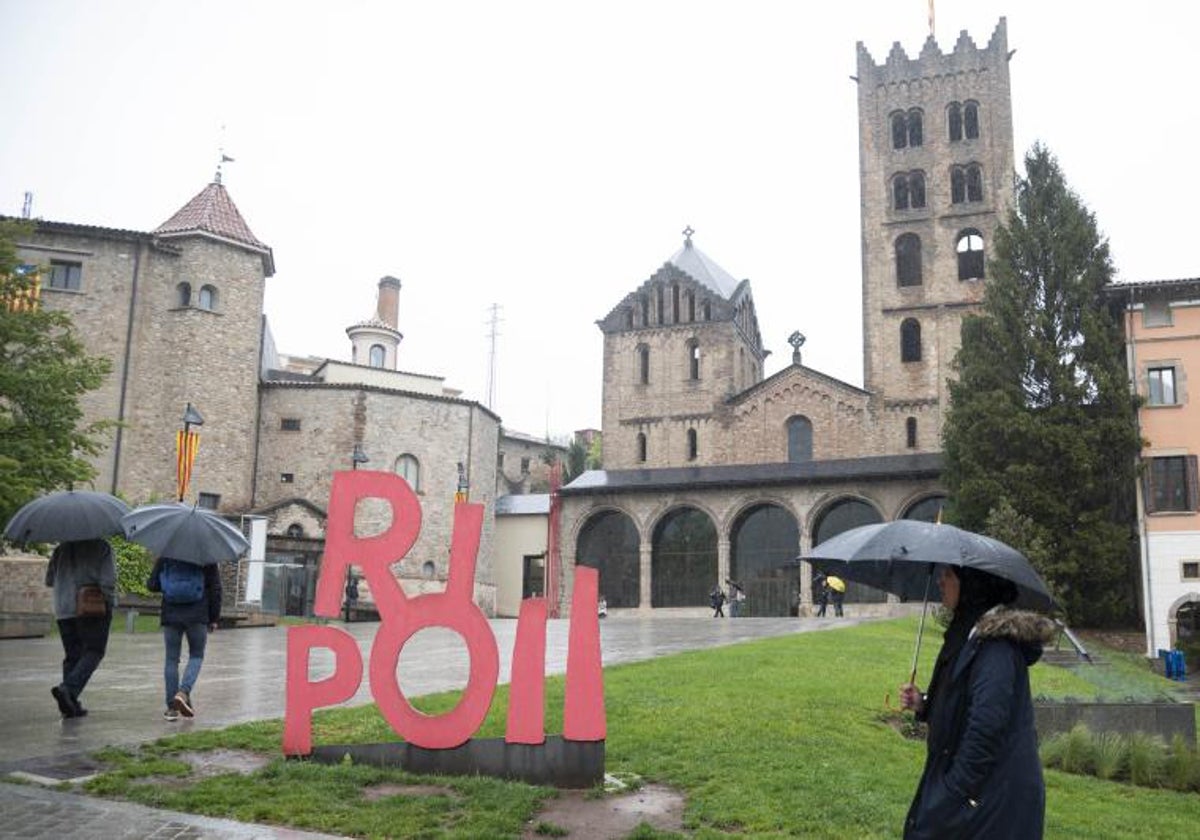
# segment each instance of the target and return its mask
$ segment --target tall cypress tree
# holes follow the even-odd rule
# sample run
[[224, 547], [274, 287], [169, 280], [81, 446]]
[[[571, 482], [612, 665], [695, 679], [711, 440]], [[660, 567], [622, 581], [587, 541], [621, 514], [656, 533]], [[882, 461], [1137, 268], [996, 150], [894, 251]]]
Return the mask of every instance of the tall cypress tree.
[[1068, 185], [1053, 154], [1036, 144], [1025, 158], [1025, 176], [1017, 183], [1016, 204], [996, 234], [982, 311], [963, 320], [962, 345], [955, 362], [960, 379], [950, 384], [951, 401], [944, 429], [945, 476], [957, 522], [968, 529], [985, 531], [997, 511], [1020, 518], [1029, 550], [1072, 622], [1095, 626], [1128, 621], [1136, 615], [1136, 533], [1134, 525], [1135, 460], [1141, 446], [1135, 423], [1136, 401], [1129, 388], [1119, 321], [1102, 294], [1114, 275], [1107, 243], [1099, 234], [1094, 217]]

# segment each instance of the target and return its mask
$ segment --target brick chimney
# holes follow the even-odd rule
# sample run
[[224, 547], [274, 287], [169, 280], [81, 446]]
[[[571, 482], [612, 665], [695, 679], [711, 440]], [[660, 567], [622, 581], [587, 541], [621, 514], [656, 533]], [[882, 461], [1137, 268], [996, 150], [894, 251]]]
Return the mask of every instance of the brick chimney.
[[379, 281], [377, 308], [377, 318], [393, 329], [398, 329], [398, 301], [401, 284], [400, 279], [390, 276], [384, 276]]

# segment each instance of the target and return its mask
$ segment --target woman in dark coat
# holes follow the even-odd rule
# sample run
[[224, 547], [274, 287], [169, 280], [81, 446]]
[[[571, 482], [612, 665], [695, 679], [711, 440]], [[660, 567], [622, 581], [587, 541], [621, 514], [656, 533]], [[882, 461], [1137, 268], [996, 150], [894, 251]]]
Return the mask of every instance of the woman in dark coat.
[[1039, 614], [1007, 608], [1018, 596], [1014, 584], [979, 570], [945, 566], [940, 573], [943, 604], [954, 612], [926, 694], [910, 684], [901, 687], [901, 703], [928, 724], [927, 756], [924, 771], [905, 822], [904, 838], [1018, 838], [1028, 840], [1042, 837], [1045, 801], [1044, 784], [1038, 755], [1028, 668], [1041, 657], [1043, 645], [1055, 635], [1054, 623]]

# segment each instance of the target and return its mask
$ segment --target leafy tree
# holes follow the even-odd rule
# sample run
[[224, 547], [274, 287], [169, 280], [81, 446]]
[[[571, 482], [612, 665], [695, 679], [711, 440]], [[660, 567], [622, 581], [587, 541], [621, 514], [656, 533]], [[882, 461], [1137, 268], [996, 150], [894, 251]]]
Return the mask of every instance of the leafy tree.
[[146, 586], [153, 564], [153, 558], [149, 550], [120, 536], [113, 536], [108, 539], [113, 549], [115, 562], [117, 569], [117, 587], [119, 592], [147, 596], [152, 595]]
[[1072, 621], [1090, 625], [1127, 621], [1135, 615], [1136, 557], [1133, 498], [1139, 440], [1135, 423], [1136, 401], [1129, 389], [1119, 321], [1101, 293], [1114, 276], [1106, 241], [1099, 235], [1094, 217], [1067, 184], [1054, 156], [1037, 144], [1025, 157], [1026, 174], [1017, 184], [1016, 205], [996, 233], [990, 279], [980, 314], [964, 318], [961, 348], [955, 361], [959, 379], [950, 383], [951, 401], [944, 430], [945, 478], [953, 500], [952, 516], [967, 529], [986, 530], [989, 524], [1027, 549]]
[[32, 231], [29, 223], [0, 219], [0, 522], [6, 522], [19, 507], [43, 492], [85, 483], [94, 477], [95, 470], [85, 457], [101, 451], [101, 435], [111, 423], [83, 424], [79, 396], [100, 386], [112, 367], [109, 359], [88, 356], [66, 313], [42, 309], [33, 295], [37, 287], [37, 271], [24, 270], [17, 256], [15, 242]]

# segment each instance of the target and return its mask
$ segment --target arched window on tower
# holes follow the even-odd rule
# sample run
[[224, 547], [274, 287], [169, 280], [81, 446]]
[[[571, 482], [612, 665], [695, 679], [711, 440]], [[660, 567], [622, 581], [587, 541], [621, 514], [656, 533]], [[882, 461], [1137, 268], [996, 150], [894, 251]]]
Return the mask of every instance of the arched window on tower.
[[636, 440], [637, 454], [637, 458], [638, 462], [643, 463], [647, 461], [647, 439], [645, 433], [638, 433]]
[[634, 311], [632, 307], [626, 309], [625, 325], [626, 329], [633, 329], [635, 324]]
[[637, 347], [638, 365], [638, 380], [639, 384], [649, 384], [650, 378], [650, 350], [647, 345], [642, 344]]
[[982, 172], [980, 165], [975, 163], [964, 166], [954, 166], [951, 171], [951, 204], [960, 204], [966, 202], [977, 202], [983, 200]]
[[956, 242], [956, 251], [958, 270], [958, 277], [960, 281], [981, 279], [985, 278], [984, 245], [982, 234], [977, 229], [969, 228], [959, 232]]
[[892, 141], [893, 149], [901, 149], [906, 148], [908, 139], [907, 126], [907, 119], [904, 112], [899, 111], [892, 114], [891, 119]]
[[695, 338], [688, 342], [687, 347], [689, 367], [689, 379], [697, 382], [700, 378], [700, 356], [699, 343]]
[[966, 189], [968, 202], [978, 202], [983, 200], [983, 191], [982, 172], [981, 167], [977, 164], [971, 164], [966, 169]]
[[687, 311], [687, 318], [688, 322], [694, 322], [696, 319], [696, 309], [695, 292], [691, 290], [686, 291]]
[[661, 285], [656, 288], [656, 321], [658, 325], [663, 325], [666, 323], [665, 316], [665, 307], [664, 303], [665, 299], [664, 290]]
[[681, 315], [680, 303], [681, 301], [679, 284], [672, 285], [672, 323], [678, 323], [682, 320]]
[[177, 285], [176, 290], [177, 305], [180, 307], [187, 307], [191, 305], [191, 285], [186, 282], [182, 282]]
[[383, 345], [377, 344], [372, 344], [369, 350], [369, 366], [373, 368], [384, 368], [386, 361], [386, 349]]
[[908, 417], [905, 422], [906, 434], [906, 444], [907, 448], [913, 449], [917, 448], [917, 418], [913, 417]]
[[205, 285], [201, 287], [198, 296], [198, 308], [210, 311], [215, 311], [218, 297], [216, 288], [211, 285]]
[[395, 464], [395, 472], [401, 476], [410, 486], [414, 492], [421, 491], [420, 480], [420, 465], [416, 457], [407, 453], [398, 457]]
[[919, 209], [926, 207], [925, 186], [924, 174], [920, 172], [914, 172], [909, 174], [909, 186], [910, 204], [913, 209]]
[[966, 177], [965, 172], [962, 167], [953, 167], [951, 170], [951, 204], [958, 204], [964, 203], [966, 199]]
[[909, 198], [908, 179], [906, 175], [902, 173], [897, 175], [893, 179], [892, 187], [893, 193], [893, 206], [895, 210], [904, 210], [909, 209]]
[[707, 299], [702, 302], [701, 312], [702, 320], [706, 322], [711, 321], [711, 302]]
[[916, 286], [922, 284], [922, 263], [921, 242], [918, 235], [911, 233], [906, 233], [897, 238], [895, 245], [895, 250], [897, 285], [902, 286]]
[[966, 139], [978, 139], [979, 135], [979, 106], [977, 102], [969, 101], [963, 105], [963, 132]]
[[918, 109], [913, 109], [908, 112], [907, 121], [908, 142], [909, 146], [914, 148], [923, 146], [923, 117], [922, 112]]
[[922, 351], [921, 344], [921, 331], [919, 321], [913, 318], [908, 318], [901, 323], [901, 362], [917, 362], [921, 360]]
[[649, 300], [648, 296], [644, 294], [639, 296], [640, 311], [641, 317], [641, 326], [650, 326]]
[[698, 454], [698, 441], [696, 429], [690, 428], [687, 431], [687, 458], [689, 461], [697, 459]]

